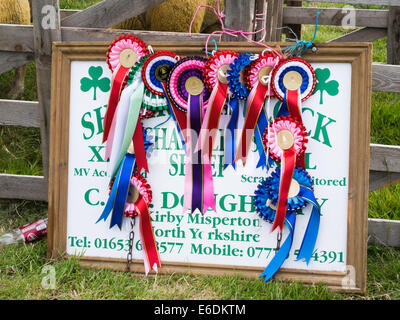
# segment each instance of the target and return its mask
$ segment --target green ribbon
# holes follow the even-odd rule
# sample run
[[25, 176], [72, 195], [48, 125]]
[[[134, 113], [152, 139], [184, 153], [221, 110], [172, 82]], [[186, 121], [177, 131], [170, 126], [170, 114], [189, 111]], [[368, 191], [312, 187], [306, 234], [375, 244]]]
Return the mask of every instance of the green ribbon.
[[126, 125], [123, 141], [120, 153], [114, 169], [113, 176], [116, 172], [117, 168], [119, 168], [120, 164], [126, 153], [132, 140], [136, 127], [143, 99], [144, 89], [144, 84], [145, 83], [141, 82], [138, 87], [133, 93], [130, 99], [130, 105]]

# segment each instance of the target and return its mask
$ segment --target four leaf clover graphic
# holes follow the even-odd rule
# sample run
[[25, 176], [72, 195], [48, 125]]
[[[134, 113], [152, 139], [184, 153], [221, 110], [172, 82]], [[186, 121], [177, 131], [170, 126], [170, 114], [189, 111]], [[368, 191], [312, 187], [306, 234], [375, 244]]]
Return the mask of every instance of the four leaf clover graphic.
[[329, 95], [333, 96], [337, 95], [339, 91], [338, 86], [339, 88], [339, 83], [335, 80], [327, 81], [329, 78], [331, 74], [329, 69], [328, 68], [322, 69], [318, 68], [315, 70], [317, 81], [315, 89], [314, 94], [318, 91], [320, 91], [320, 104], [323, 104], [323, 92], [326, 91]]
[[83, 92], [87, 92], [92, 88], [94, 89], [93, 98], [93, 100], [96, 100], [96, 92], [97, 88], [104, 92], [108, 92], [110, 89], [110, 79], [106, 77], [100, 78], [103, 74], [103, 68], [99, 66], [95, 67], [96, 66], [91, 66], [88, 71], [88, 73], [91, 78], [85, 77], [82, 78], [80, 82], [81, 82], [81, 89]]

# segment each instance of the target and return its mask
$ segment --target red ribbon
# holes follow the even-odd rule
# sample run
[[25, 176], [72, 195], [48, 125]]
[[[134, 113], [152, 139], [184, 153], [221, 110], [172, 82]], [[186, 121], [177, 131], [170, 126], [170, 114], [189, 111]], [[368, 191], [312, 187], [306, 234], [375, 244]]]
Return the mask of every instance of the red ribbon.
[[140, 214], [140, 229], [142, 238], [142, 242], [143, 248], [146, 255], [150, 270], [153, 269], [154, 263], [159, 267], [161, 267], [160, 257], [159, 256], [155, 239], [154, 233], [151, 222], [150, 215], [147, 204], [142, 195], [140, 195], [138, 199], [135, 203], [135, 209], [139, 216]]
[[[247, 157], [251, 143], [254, 133], [255, 128], [265, 100], [269, 90], [269, 86], [263, 85], [259, 83], [253, 98], [247, 111], [243, 128], [238, 148], [233, 162], [237, 162], [241, 158], [244, 166], [245, 165]], [[251, 134], [248, 138], [247, 133], [250, 129]]]
[[[301, 99], [300, 94], [300, 89], [296, 89], [298, 90], [287, 90], [286, 97], [286, 101], [288, 110], [290, 115], [301, 124], [303, 124], [301, 115], [300, 104]], [[297, 159], [297, 163], [296, 161], [297, 166], [301, 167], [301, 168], [305, 169], [305, 153], [302, 153]]]
[[[207, 123], [202, 127], [202, 133], [206, 135], [202, 142], [203, 144], [201, 149], [209, 155], [209, 159], [211, 159], [216, 132], [216, 129], [218, 129], [221, 113], [225, 104], [227, 98], [228, 90], [228, 85], [220, 82], [218, 82], [218, 86], [213, 101], [209, 105], [210, 109], [208, 112], [207, 110], [208, 116], [206, 119]], [[203, 130], [204, 127], [207, 131]]]
[[292, 148], [283, 151], [283, 157], [281, 161], [281, 175], [279, 191], [279, 196], [276, 213], [271, 232], [275, 230], [278, 226], [280, 232], [282, 232], [284, 222], [286, 214], [287, 209], [287, 205], [288, 195], [294, 171], [295, 167], [296, 159], [296, 152], [294, 146], [290, 147]]
[[132, 140], [134, 150], [136, 159], [136, 160], [137, 167], [139, 174], [144, 167], [145, 171], [149, 172], [146, 155], [144, 144], [143, 129], [142, 124], [140, 118], [138, 120]]
[[130, 70], [129, 68], [126, 68], [120, 65], [117, 70], [114, 78], [113, 78], [110, 95], [106, 112], [103, 124], [103, 143], [107, 141], [112, 122], [116, 109], [118, 104], [125, 80]]

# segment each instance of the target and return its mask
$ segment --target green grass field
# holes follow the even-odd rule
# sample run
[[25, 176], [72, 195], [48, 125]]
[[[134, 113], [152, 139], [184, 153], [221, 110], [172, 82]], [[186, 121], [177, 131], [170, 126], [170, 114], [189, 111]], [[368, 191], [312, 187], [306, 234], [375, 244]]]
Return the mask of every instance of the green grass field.
[[[33, 244], [12, 245], [0, 248], [0, 299], [400, 299], [400, 250], [381, 246], [370, 246], [368, 250], [368, 274], [367, 291], [365, 296], [333, 292], [322, 285], [306, 286], [300, 283], [283, 283], [276, 280], [266, 284], [259, 279], [249, 279], [239, 276], [218, 277], [214, 276], [196, 276], [185, 274], [164, 275], [155, 277], [146, 277], [107, 270], [93, 270], [79, 267], [77, 260], [59, 261], [46, 261], [46, 240]], [[0, 173], [39, 175], [43, 175], [40, 147], [40, 134], [39, 129], [1, 126], [0, 131]], [[400, 145], [400, 94], [374, 92], [372, 96], [371, 129], [371, 143]], [[0, 199], [0, 234], [24, 224], [47, 216], [47, 203], [35, 201], [13, 200]], [[400, 184], [369, 193], [369, 217], [400, 220]], [[25, 80], [25, 90], [20, 99], [37, 101], [35, 71], [35, 64], [30, 62]], [[56, 272], [56, 290], [47, 290], [42, 288], [41, 283], [43, 277], [42, 268], [48, 264], [54, 265]], [[319, 26], [316, 41], [321, 42], [334, 38], [350, 30], [327, 26]], [[12, 83], [14, 71], [0, 75], [0, 99], [6, 99]], [[373, 43], [374, 47], [373, 60], [377, 62], [386, 62], [386, 38]], [[99, 1], [60, 0], [61, 8], [72, 9], [82, 9]], [[303, 26], [303, 40], [310, 40], [313, 34], [314, 26]], [[332, 6], [324, 3], [320, 6]]]

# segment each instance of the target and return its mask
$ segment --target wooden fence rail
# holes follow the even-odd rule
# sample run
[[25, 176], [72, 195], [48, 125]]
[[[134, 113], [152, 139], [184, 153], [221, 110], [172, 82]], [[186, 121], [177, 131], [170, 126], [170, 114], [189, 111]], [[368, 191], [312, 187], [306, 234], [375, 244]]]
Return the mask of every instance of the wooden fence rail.
[[[119, 23], [129, 17], [144, 13], [165, 0], [104, 0], [84, 10], [60, 10], [58, 0], [34, 0], [32, 4], [33, 26], [11, 25], [0, 25], [0, 74], [36, 60], [39, 102], [26, 101], [0, 100], [0, 125], [41, 128], [44, 176], [29, 176], [6, 174], [0, 174], [0, 198], [47, 201], [48, 120], [50, 96], [51, 41], [111, 41], [121, 34], [132, 33], [149, 42], [169, 40], [190, 41], [205, 41], [209, 35], [168, 32], [136, 31], [126, 30], [104, 29]], [[354, 25], [361, 28], [330, 41], [372, 41], [388, 36], [388, 57], [394, 64], [374, 63], [372, 68], [373, 76], [372, 90], [376, 91], [389, 92], [400, 92], [400, 66], [396, 65], [400, 60], [399, 38], [400, 12], [399, 7], [400, 1], [382, 0], [319, 0], [319, 2], [346, 3], [351, 5], [370, 4], [390, 6], [384, 10], [351, 9], [356, 18]], [[348, 13], [348, 9], [334, 8], [309, 8], [301, 7], [301, 1], [291, 1], [284, 7], [281, 0], [225, 0], [224, 11], [230, 15], [225, 21], [225, 27], [253, 31], [255, 22], [259, 28], [260, 21], [254, 21], [255, 13], [267, 10], [265, 25], [267, 41], [280, 41], [281, 35], [280, 25], [299, 26], [303, 24], [315, 24], [316, 11], [320, 12], [319, 24], [340, 26]], [[375, 190], [393, 183], [400, 182], [400, 146], [392, 146], [371, 144], [370, 153], [370, 191]], [[390, 227], [380, 220], [370, 219], [370, 243], [383, 242], [400, 247], [400, 223], [390, 223]], [[42, 9], [46, 4], [55, 7], [57, 21], [54, 29], [48, 30], [41, 26]]]

